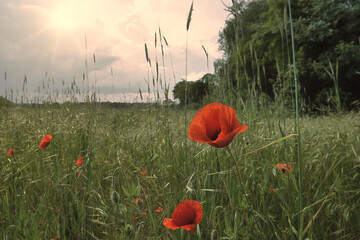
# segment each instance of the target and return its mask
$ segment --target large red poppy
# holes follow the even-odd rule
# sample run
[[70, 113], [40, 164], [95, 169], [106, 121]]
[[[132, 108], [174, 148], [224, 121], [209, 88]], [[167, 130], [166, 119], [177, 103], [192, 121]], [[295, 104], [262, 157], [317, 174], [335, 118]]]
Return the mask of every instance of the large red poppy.
[[209, 144], [215, 147], [220, 148], [227, 146], [232, 141], [236, 134], [243, 132], [249, 127], [245, 125], [240, 125], [240, 121], [236, 118], [236, 114], [234, 109], [220, 103], [211, 103], [202, 108], [195, 116], [192, 121], [189, 127], [188, 134], [189, 138], [195, 141]]
[[193, 234], [195, 231], [195, 225], [199, 224], [201, 221], [203, 216], [203, 212], [201, 204], [197, 201], [193, 200], [185, 200], [178, 205], [172, 214], [172, 219], [168, 218], [164, 218], [163, 225], [168, 228], [174, 230], [181, 228], [186, 230], [191, 232], [189, 233]]
[[15, 151], [15, 149], [9, 148], [11, 149], [7, 152], [7, 156], [11, 156], [14, 155]]
[[50, 142], [52, 138], [52, 136], [50, 135], [45, 135], [41, 141], [39, 145], [39, 148], [43, 150], [45, 150], [50, 143]]

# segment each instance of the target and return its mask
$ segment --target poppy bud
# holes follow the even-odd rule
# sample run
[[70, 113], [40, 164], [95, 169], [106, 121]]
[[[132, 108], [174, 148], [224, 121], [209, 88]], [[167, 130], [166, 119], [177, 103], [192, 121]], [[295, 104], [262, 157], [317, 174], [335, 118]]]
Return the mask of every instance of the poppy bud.
[[11, 156], [14, 155], [15, 151], [15, 149], [9, 148], [11, 149], [7, 152], [7, 156]]
[[113, 191], [111, 195], [111, 199], [113, 203], [117, 204], [118, 203], [120, 198], [119, 194], [115, 191]]
[[134, 204], [134, 205], [138, 205], [136, 206], [141, 207], [143, 205], [144, 201], [142, 198], [139, 197], [135, 199]]

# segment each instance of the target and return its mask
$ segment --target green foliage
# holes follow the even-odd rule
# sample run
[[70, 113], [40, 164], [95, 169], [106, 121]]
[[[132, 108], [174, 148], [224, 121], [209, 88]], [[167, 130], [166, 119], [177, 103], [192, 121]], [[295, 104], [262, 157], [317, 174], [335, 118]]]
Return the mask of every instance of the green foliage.
[[[191, 104], [198, 103], [202, 103], [203, 100], [206, 95], [210, 94], [212, 88], [214, 88], [215, 82], [215, 76], [209, 73], [204, 75], [200, 80], [187, 82], [188, 88], [188, 103]], [[177, 83], [174, 87], [173, 91], [173, 95], [174, 99], [178, 99], [179, 100], [181, 105], [185, 105], [185, 95], [186, 81], [184, 80], [182, 81]]]
[[[358, 27], [360, 23], [360, 2], [353, 0], [318, 0], [313, 1], [301, 0], [292, 3], [295, 38], [295, 43], [298, 72], [301, 89], [301, 98], [309, 105], [316, 107], [328, 104], [320, 95], [329, 94], [336, 98], [336, 92], [339, 92], [342, 105], [349, 107], [353, 101], [360, 98], [360, 76], [355, 73], [360, 71], [360, 39], [359, 41], [360, 31]], [[293, 93], [291, 88], [285, 90], [279, 95], [279, 86], [291, 86], [291, 74], [292, 68], [290, 44], [290, 36], [288, 14], [288, 0], [253, 0], [251, 1], [234, 1], [228, 10], [232, 17], [227, 20], [223, 29], [219, 35], [219, 48], [224, 51], [224, 59], [217, 61], [214, 65], [221, 82], [229, 82], [231, 87], [227, 88], [229, 92], [236, 91], [247, 99], [256, 92], [264, 93], [274, 99], [290, 99]], [[334, 89], [333, 79], [325, 72], [329, 65], [329, 61], [334, 63], [338, 61], [338, 89]]]

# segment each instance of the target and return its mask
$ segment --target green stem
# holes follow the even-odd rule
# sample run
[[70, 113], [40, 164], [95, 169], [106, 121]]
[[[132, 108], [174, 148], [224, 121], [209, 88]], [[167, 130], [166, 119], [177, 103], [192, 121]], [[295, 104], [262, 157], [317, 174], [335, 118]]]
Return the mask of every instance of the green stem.
[[229, 153], [235, 165], [236, 169], [237, 173], [239, 169], [235, 158], [232, 153], [229, 147], [227, 146], [226, 145], [226, 149]]
[[[186, 37], [186, 69], [185, 76], [185, 92], [184, 109], [184, 134], [185, 140], [184, 138], [185, 152], [185, 160], [188, 161], [188, 157], [187, 140], [187, 98], [188, 92], [187, 73], [188, 53], [188, 32], [187, 30]], [[189, 166], [189, 174], [191, 171], [191, 166]]]
[[298, 82], [296, 70], [295, 48], [294, 45], [294, 34], [292, 21], [291, 4], [291, 0], [288, 0], [289, 10], [289, 16], [291, 32], [292, 48], [293, 62], [295, 89], [295, 122], [297, 137], [297, 155], [299, 174], [298, 182], [299, 186], [299, 220], [298, 239], [300, 240], [302, 239], [303, 221], [302, 211], [303, 207], [302, 198], [302, 169], [301, 164], [300, 143], [300, 133], [299, 112], [299, 98], [298, 93], [299, 91], [298, 86]]

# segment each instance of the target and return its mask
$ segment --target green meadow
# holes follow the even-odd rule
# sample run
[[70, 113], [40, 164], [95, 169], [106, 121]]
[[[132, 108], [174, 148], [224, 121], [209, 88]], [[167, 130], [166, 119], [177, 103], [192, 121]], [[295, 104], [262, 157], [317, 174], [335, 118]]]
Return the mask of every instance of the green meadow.
[[[185, 135], [184, 110], [157, 105], [138, 105], [119, 108], [105, 107], [98, 103], [83, 104], [43, 105], [2, 107], [0, 118], [0, 196], [0, 235], [5, 239], [51, 239], [59, 236], [63, 239], [294, 239], [298, 237], [298, 227], [301, 222], [304, 239], [356, 239], [360, 237], [360, 157], [360, 113], [332, 114], [325, 116], [304, 116], [300, 117], [301, 129], [301, 151], [303, 186], [303, 209], [300, 215], [298, 209], [298, 173], [296, 139], [294, 135], [294, 118], [275, 110], [257, 114], [240, 105], [236, 108], [237, 118], [249, 127], [244, 133], [238, 134], [226, 148], [217, 148], [191, 140]], [[170, 218], [173, 211], [180, 202], [187, 199], [199, 201], [203, 207], [203, 218], [193, 235], [184, 230], [170, 230], [162, 225], [164, 218]], [[39, 150], [39, 143], [47, 133], [53, 136], [50, 145], [44, 150]], [[292, 172], [284, 174], [275, 168], [278, 163], [291, 164]], [[190, 123], [197, 110], [188, 109], [186, 125]], [[81, 155], [83, 159], [83, 165], [73, 165]], [[6, 156], [10, 148], [16, 149], [14, 155]], [[139, 196], [143, 201], [134, 202]], [[159, 207], [164, 209], [160, 212], [155, 212]]]
[[[219, 34], [219, 48], [224, 54], [222, 58], [214, 60], [214, 73], [208, 73], [196, 81], [187, 81], [188, 62], [188, 41], [186, 45], [186, 77], [180, 81], [165, 74], [165, 46], [171, 56], [169, 45], [160, 28], [155, 34], [155, 55], [155, 62], [148, 53], [148, 45], [144, 43], [147, 68], [147, 92], [139, 88], [140, 103], [105, 103], [97, 99], [97, 79], [88, 78], [87, 58], [83, 79], [55, 91], [54, 80], [44, 79], [42, 91], [28, 92], [26, 74], [20, 95], [16, 89], [6, 90], [5, 98], [0, 97], [0, 237], [5, 240], [20, 239], [199, 239], [211, 240], [220, 239], [307, 239], [312, 240], [335, 239], [360, 239], [360, 120], [358, 86], [359, 78], [358, 29], [354, 23], [358, 16], [360, 6], [357, 1], [294, 1], [294, 33], [290, 0], [248, 1], [240, 0], [224, 8], [230, 14]], [[237, 119], [249, 128], [244, 132], [236, 135], [229, 145], [220, 149], [188, 138], [188, 128], [194, 116], [203, 107], [215, 101], [235, 109]], [[202, 205], [203, 219], [195, 227], [194, 235], [183, 229], [171, 230], [163, 225], [164, 219], [171, 217], [178, 204], [186, 200], [195, 200]], [[44, 150], [38, 147], [45, 134], [53, 136], [50, 143]], [[192, 1], [186, 24], [186, 40], [191, 32]], [[212, 121], [211, 127], [216, 140], [221, 130]], [[94, 80], [93, 92], [89, 91], [90, 80]], [[208, 63], [209, 57], [205, 47], [201, 45]], [[286, 164], [287, 170], [278, 168], [278, 164]], [[169, 91], [178, 103], [171, 101]], [[171, 81], [176, 83], [170, 90]]]

